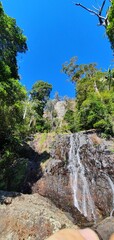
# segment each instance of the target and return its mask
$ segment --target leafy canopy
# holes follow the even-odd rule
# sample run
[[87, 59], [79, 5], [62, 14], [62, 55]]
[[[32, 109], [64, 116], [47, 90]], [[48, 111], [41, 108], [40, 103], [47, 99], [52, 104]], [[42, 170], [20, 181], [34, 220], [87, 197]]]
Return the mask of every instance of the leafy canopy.
[[[0, 1], [0, 157], [0, 187], [3, 189], [10, 190], [12, 185], [13, 179], [19, 176], [18, 176], [20, 165], [23, 169], [23, 175], [25, 171], [25, 160], [19, 161], [19, 148], [22, 143], [22, 139], [26, 131], [23, 119], [23, 112], [24, 108], [23, 103], [27, 97], [27, 93], [25, 87], [22, 86], [18, 79], [19, 79], [18, 71], [17, 58], [18, 53], [24, 53], [27, 49], [26, 38], [23, 34], [21, 29], [16, 25], [16, 21], [12, 18], [5, 14], [2, 5]], [[22, 176], [20, 172], [20, 179], [21, 181], [24, 175]]]
[[37, 81], [33, 86], [31, 92], [30, 91], [31, 95], [32, 100], [34, 100], [37, 104], [36, 106], [36, 110], [40, 117], [41, 116], [43, 115], [44, 107], [45, 107], [48, 100], [49, 99], [52, 88], [52, 85], [46, 82], [42, 81]]
[[106, 32], [108, 36], [109, 40], [111, 44], [112, 49], [114, 50], [114, 0], [109, 1], [111, 2], [111, 5], [108, 11], [108, 20], [109, 24], [107, 25]]
[[[65, 118], [70, 125], [70, 129], [72, 129], [72, 131], [76, 131], [94, 128], [98, 129], [108, 134], [113, 134], [114, 132], [114, 70], [109, 68], [107, 72], [101, 72], [103, 71], [97, 69], [95, 64], [80, 64], [82, 65], [77, 64], [77, 58], [72, 58], [68, 64], [68, 62], [63, 65], [63, 72], [67, 74], [71, 81], [75, 83], [76, 93], [77, 98], [76, 99], [76, 109], [73, 115], [70, 123], [70, 118], [68, 114], [68, 112]], [[73, 116], [74, 118], [74, 124], [73, 121]]]
[[1, 2], [0, 3], [0, 60], [4, 66], [4, 64], [8, 66], [9, 66], [10, 70], [11, 77], [16, 78], [14, 79], [19, 78], [18, 71], [17, 60], [16, 56], [17, 58], [18, 53], [25, 53], [27, 49], [26, 38], [23, 34], [22, 30], [16, 25], [16, 20], [10, 17], [6, 14], [4, 12]]

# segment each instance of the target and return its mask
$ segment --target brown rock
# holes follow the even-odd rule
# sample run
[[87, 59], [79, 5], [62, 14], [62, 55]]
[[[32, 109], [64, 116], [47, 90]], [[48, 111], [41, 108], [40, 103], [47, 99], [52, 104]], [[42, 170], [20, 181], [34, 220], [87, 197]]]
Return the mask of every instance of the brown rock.
[[3, 203], [7, 205], [12, 203], [12, 197], [9, 197], [5, 198]]
[[14, 197], [12, 202], [9, 206], [4, 204], [0, 205], [0, 240], [6, 240], [4, 239], [11, 240], [43, 240], [59, 229], [73, 227], [73, 228], [77, 228], [72, 222], [62, 211], [58, 209], [47, 199], [42, 197], [37, 194], [29, 195], [22, 195]]

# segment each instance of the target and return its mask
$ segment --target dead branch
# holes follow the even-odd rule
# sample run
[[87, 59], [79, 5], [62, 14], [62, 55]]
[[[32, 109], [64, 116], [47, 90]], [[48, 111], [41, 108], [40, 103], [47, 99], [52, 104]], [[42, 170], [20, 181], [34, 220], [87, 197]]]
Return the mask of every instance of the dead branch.
[[99, 24], [97, 24], [101, 26], [102, 24], [105, 28], [108, 24], [107, 18], [107, 14], [104, 18], [104, 16], [102, 16], [102, 13], [106, 0], [104, 0], [100, 9], [96, 9], [95, 7], [93, 8], [97, 10], [97, 12], [93, 10], [88, 8], [80, 3], [75, 3], [76, 6], [80, 6], [81, 7], [87, 11], [97, 16], [99, 20]]

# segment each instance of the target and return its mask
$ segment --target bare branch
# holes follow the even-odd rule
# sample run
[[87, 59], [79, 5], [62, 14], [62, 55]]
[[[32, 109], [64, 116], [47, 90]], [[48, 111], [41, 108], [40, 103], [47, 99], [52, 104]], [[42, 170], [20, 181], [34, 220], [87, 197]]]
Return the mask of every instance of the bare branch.
[[106, 0], [104, 0], [101, 7], [99, 11], [99, 15], [101, 15], [105, 4]]
[[101, 9], [99, 8], [98, 10], [93, 4], [92, 6], [93, 8], [98, 11]]
[[75, 3], [76, 6], [79, 6], [83, 8], [87, 11], [97, 16], [99, 20], [99, 25], [102, 25], [106, 27], [108, 23], [107, 20], [107, 16], [105, 17], [101, 15], [105, 4], [106, 0], [104, 0], [100, 9], [97, 9], [94, 7], [95, 10], [98, 10], [96, 11], [93, 10], [88, 8], [80, 3]]

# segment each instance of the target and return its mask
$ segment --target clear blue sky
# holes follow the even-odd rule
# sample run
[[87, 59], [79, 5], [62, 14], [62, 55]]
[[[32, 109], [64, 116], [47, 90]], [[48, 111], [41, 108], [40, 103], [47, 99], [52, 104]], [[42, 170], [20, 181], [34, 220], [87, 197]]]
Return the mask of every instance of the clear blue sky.
[[[105, 34], [105, 28], [97, 26], [98, 21], [97, 17], [93, 16], [81, 8], [74, 5], [72, 0], [10, 0], [2, 0], [2, 2], [5, 12], [10, 16], [16, 19], [18, 26], [23, 29], [24, 33], [27, 37], [28, 41], [28, 46], [29, 50], [24, 56], [24, 54], [19, 57], [19, 71], [21, 75], [22, 82], [29, 91], [36, 80], [42, 80], [51, 83], [53, 86], [52, 98], [57, 90], [60, 96], [66, 95], [70, 97], [74, 97], [74, 88], [73, 84], [69, 82], [67, 76], [61, 72], [62, 64], [67, 61], [69, 61], [72, 56], [77, 56], [79, 60], [79, 64], [85, 63], [96, 62], [99, 68], [102, 68], [102, 70], [106, 70], [112, 63], [113, 56], [110, 48], [110, 44]], [[98, 7], [97, 3], [102, 3], [101, 0], [96, 1], [96, 0], [89, 1], [85, 0], [77, 0], [90, 8], [92, 4]], [[109, 0], [107, 0], [108, 5]]]

